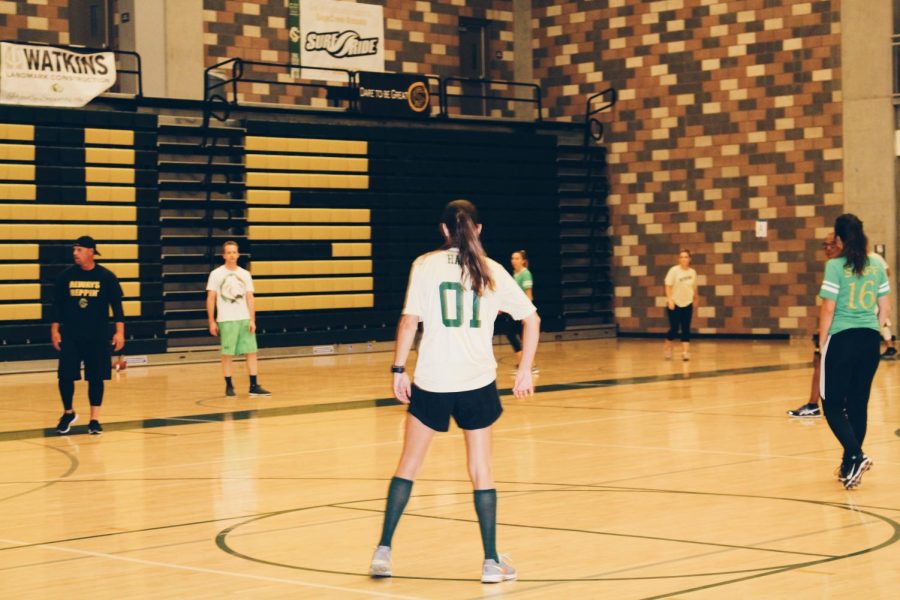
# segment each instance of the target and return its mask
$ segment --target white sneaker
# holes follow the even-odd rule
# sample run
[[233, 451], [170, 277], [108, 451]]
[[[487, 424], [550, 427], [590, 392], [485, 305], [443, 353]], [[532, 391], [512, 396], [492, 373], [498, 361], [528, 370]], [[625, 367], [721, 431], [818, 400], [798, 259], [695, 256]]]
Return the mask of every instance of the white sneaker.
[[688, 352], [683, 352], [682, 356], [682, 360], [685, 361], [689, 361], [690, 359], [690, 353]]
[[517, 571], [509, 562], [509, 557], [501, 554], [499, 563], [491, 558], [484, 561], [481, 582], [484, 583], [498, 583], [504, 581], [513, 580], [517, 578]]
[[670, 348], [665, 348], [664, 351], [664, 358], [669, 361], [672, 357], [672, 349]]
[[391, 546], [377, 546], [370, 565], [369, 574], [372, 577], [388, 577], [392, 576]]

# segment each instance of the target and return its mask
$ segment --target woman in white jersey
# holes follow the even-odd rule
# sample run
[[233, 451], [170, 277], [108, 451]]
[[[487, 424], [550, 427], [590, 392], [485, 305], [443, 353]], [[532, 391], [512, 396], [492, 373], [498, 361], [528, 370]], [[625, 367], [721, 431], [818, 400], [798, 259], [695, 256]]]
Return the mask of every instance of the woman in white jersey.
[[829, 426], [844, 449], [839, 478], [848, 490], [860, 484], [862, 474], [871, 467], [872, 462], [864, 453], [862, 447], [867, 428], [867, 407], [872, 381], [879, 364], [880, 331], [889, 317], [890, 306], [888, 298], [890, 288], [883, 264], [868, 254], [868, 241], [861, 222], [854, 214], [843, 214], [836, 219], [834, 230], [841, 247], [841, 255], [828, 261], [819, 295], [823, 299], [819, 323], [819, 336], [823, 342], [821, 362], [820, 390], [824, 412]]
[[691, 266], [691, 254], [689, 250], [683, 248], [679, 254], [679, 264], [670, 268], [665, 278], [665, 285], [667, 308], [667, 314], [670, 326], [666, 336], [664, 347], [664, 354], [666, 359], [672, 359], [672, 342], [679, 333], [682, 344], [682, 358], [685, 362], [690, 359], [690, 328], [697, 287], [697, 273]]
[[[492, 425], [503, 412], [496, 386], [496, 366], [492, 346], [494, 320], [500, 310], [523, 322], [523, 351], [513, 388], [514, 396], [521, 398], [533, 393], [532, 366], [538, 342], [540, 320], [534, 306], [503, 267], [486, 256], [479, 240], [481, 226], [475, 206], [466, 200], [455, 200], [447, 205], [442, 214], [440, 228], [445, 240], [444, 248], [418, 257], [412, 265], [405, 306], [398, 328], [393, 367], [393, 391], [399, 402], [409, 404], [402, 455], [389, 487], [381, 539], [371, 562], [370, 575], [380, 577], [391, 576], [391, 540], [435, 431], [448, 431], [450, 415], [464, 432], [467, 449], [469, 475], [473, 484], [475, 508], [479, 523], [485, 554], [481, 582], [493, 583], [516, 578], [516, 570], [499, 556], [496, 549], [496, 491], [493, 483], [491, 453]], [[404, 368], [419, 322], [423, 322], [424, 333], [419, 348], [413, 385]]]

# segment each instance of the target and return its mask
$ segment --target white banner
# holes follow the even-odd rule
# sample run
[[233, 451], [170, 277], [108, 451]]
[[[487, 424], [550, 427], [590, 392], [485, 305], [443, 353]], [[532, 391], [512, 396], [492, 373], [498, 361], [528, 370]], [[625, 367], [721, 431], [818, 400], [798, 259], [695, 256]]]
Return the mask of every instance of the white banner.
[[[300, 4], [299, 27], [300, 37], [301, 65], [305, 67], [321, 67], [380, 72], [384, 72], [384, 22], [382, 6], [329, 0], [303, 0]], [[304, 69], [301, 74], [301, 78], [330, 81], [347, 81], [347, 76], [342, 73]]]
[[1, 42], [0, 47], [0, 103], [37, 106], [82, 107], [112, 86], [116, 80], [115, 58], [112, 52], [105, 52], [85, 54], [50, 46], [32, 46]]

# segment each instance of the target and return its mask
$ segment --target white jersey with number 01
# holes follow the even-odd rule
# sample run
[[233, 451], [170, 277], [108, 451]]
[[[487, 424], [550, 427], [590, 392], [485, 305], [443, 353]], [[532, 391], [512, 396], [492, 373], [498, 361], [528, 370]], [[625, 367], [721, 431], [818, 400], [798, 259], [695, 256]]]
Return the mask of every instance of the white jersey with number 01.
[[495, 290], [485, 289], [480, 297], [474, 294], [467, 282], [461, 282], [461, 269], [458, 249], [452, 248], [422, 255], [415, 260], [412, 267], [403, 314], [416, 315], [423, 321], [424, 333], [419, 348], [415, 372], [415, 385], [423, 390], [440, 393], [473, 390], [486, 386], [496, 379], [496, 364], [492, 347], [494, 323], [499, 310], [520, 321], [536, 311], [535, 307], [503, 267], [492, 259], [486, 259], [495, 285]]

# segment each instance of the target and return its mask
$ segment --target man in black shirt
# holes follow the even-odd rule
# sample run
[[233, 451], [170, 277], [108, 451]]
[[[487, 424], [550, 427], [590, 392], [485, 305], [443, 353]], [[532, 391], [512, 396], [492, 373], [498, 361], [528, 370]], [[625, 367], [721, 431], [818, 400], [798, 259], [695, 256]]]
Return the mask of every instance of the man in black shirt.
[[[122, 303], [122, 289], [116, 276], [109, 270], [95, 262], [94, 257], [100, 255], [94, 239], [89, 236], [82, 236], [73, 243], [74, 265], [64, 270], [55, 280], [51, 342], [60, 353], [58, 372], [58, 383], [64, 411], [57, 427], [57, 433], [66, 434], [78, 417], [73, 408], [74, 382], [81, 379], [81, 363], [84, 362], [85, 378], [89, 383], [90, 419], [88, 434], [99, 435], [103, 430], [98, 420], [104, 392], [104, 380], [111, 379], [111, 346], [118, 352], [124, 345], [124, 317]], [[115, 331], [111, 344], [108, 336], [110, 307], [113, 312]]]

